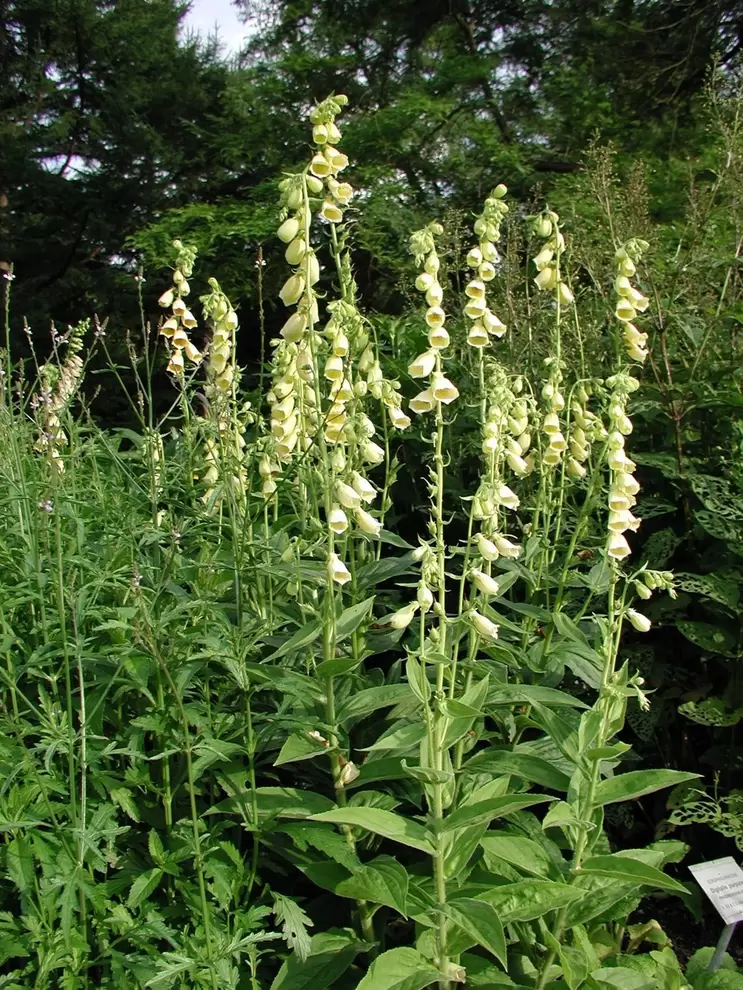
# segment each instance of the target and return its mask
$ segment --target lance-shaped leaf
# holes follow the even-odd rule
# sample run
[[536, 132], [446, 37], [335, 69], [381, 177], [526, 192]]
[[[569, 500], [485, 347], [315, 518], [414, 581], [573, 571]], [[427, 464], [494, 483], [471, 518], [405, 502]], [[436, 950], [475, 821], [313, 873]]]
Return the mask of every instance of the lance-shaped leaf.
[[490, 799], [470, 805], [463, 805], [446, 818], [443, 823], [443, 831], [449, 831], [466, 826], [486, 823], [536, 804], [556, 800], [548, 795], [528, 795], [507, 795]]
[[640, 770], [614, 776], [601, 781], [596, 788], [595, 795], [595, 805], [600, 806], [630, 800], [688, 781], [699, 778], [699, 774], [667, 769]]
[[446, 915], [480, 945], [493, 955], [505, 966], [506, 962], [506, 946], [503, 925], [495, 908], [484, 901], [471, 898], [457, 898], [447, 903], [445, 910]]
[[419, 990], [439, 981], [441, 974], [424, 955], [411, 948], [397, 948], [385, 952], [372, 962], [367, 973], [357, 985], [357, 990]]
[[581, 872], [585, 874], [594, 874], [612, 879], [632, 882], [668, 890], [686, 895], [688, 891], [681, 883], [671, 878], [655, 867], [638, 861], [621, 853], [616, 854], [595, 856], [584, 861], [581, 867]]
[[431, 835], [423, 826], [402, 816], [382, 809], [367, 807], [348, 807], [334, 809], [310, 817], [314, 820], [361, 827], [371, 832], [431, 855], [435, 852]]

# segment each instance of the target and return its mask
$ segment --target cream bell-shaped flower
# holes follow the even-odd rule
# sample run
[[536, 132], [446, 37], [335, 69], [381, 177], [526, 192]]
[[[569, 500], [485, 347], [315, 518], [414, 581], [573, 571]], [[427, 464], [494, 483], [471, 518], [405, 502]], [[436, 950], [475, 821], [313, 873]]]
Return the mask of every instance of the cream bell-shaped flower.
[[388, 406], [388, 415], [392, 426], [397, 429], [407, 429], [411, 424], [411, 419], [401, 410], [399, 406]]
[[300, 264], [306, 253], [306, 242], [302, 237], [298, 237], [290, 242], [285, 252], [285, 259], [289, 265], [295, 266]]
[[479, 280], [472, 280], [465, 286], [465, 294], [471, 299], [481, 299], [485, 297], [485, 286], [483, 282]]
[[464, 308], [464, 312], [467, 317], [473, 320], [481, 319], [486, 311], [487, 307], [485, 297], [481, 296], [482, 297], [470, 298]]
[[434, 283], [434, 276], [427, 272], [422, 272], [416, 277], [415, 286], [418, 291], [427, 292]]
[[408, 367], [408, 372], [411, 377], [416, 378], [424, 378], [429, 376], [432, 372], [436, 363], [436, 355], [434, 351], [430, 350], [418, 356]]
[[471, 326], [467, 336], [467, 342], [470, 346], [480, 348], [488, 346], [490, 342], [489, 336], [482, 323], [478, 321]]
[[483, 263], [483, 255], [481, 250], [477, 246], [469, 251], [466, 258], [466, 262], [469, 267], [476, 269]]
[[631, 624], [637, 631], [645, 633], [649, 631], [652, 625], [651, 620], [641, 613], [631, 608], [628, 609], [626, 614], [628, 619]]
[[345, 532], [348, 527], [348, 519], [346, 514], [340, 506], [336, 504], [332, 508], [329, 514], [328, 521], [328, 526], [335, 534], [339, 535]]
[[433, 378], [431, 386], [431, 394], [436, 401], [447, 405], [459, 397], [459, 392], [455, 385], [445, 376], [438, 375]]
[[351, 575], [347, 568], [336, 553], [332, 553], [328, 559], [327, 568], [330, 579], [335, 583], [342, 585], [348, 583], [351, 579]]
[[493, 537], [493, 541], [500, 555], [507, 558], [519, 558], [522, 548], [517, 544], [515, 544], [507, 538], [499, 534]]
[[607, 544], [607, 552], [609, 556], [620, 561], [627, 557], [632, 552], [624, 535], [620, 533], [610, 532]]
[[449, 346], [450, 342], [450, 336], [447, 330], [443, 327], [432, 328], [429, 330], [428, 339], [430, 346], [435, 349], [440, 350]]
[[339, 206], [334, 202], [330, 200], [325, 200], [323, 203], [319, 213], [319, 216], [331, 223], [340, 223], [343, 218], [343, 213]]
[[161, 295], [157, 303], [163, 308], [168, 308], [173, 305], [174, 297], [174, 293], [173, 289], [169, 289]]
[[321, 153], [316, 153], [312, 159], [309, 167], [312, 174], [319, 178], [324, 178], [330, 175], [332, 171], [331, 165], [328, 159]]
[[520, 504], [520, 501], [517, 495], [507, 485], [503, 484], [499, 488], [497, 492], [497, 499], [500, 505], [504, 506], [506, 508], [514, 510], [518, 508]]
[[308, 325], [307, 317], [304, 313], [294, 312], [287, 320], [281, 329], [280, 334], [288, 343], [297, 343], [302, 337]]
[[484, 615], [474, 609], [469, 612], [469, 616], [473, 626], [478, 634], [484, 639], [493, 641], [498, 639], [498, 626]]
[[499, 558], [499, 552], [495, 543], [486, 537], [482, 533], [478, 533], [475, 538], [476, 545], [479, 553], [482, 558], [487, 561], [493, 561]]
[[383, 463], [385, 459], [385, 452], [383, 448], [371, 440], [367, 440], [361, 444], [361, 456], [364, 461], [371, 466], [377, 466]]
[[417, 414], [422, 414], [430, 412], [435, 408], [436, 402], [430, 388], [422, 391], [410, 400], [409, 407], [411, 411]]
[[506, 450], [506, 461], [511, 471], [519, 477], [525, 477], [528, 473], [528, 467], [526, 462], [522, 456], [516, 455], [512, 450]]
[[296, 238], [300, 230], [299, 220], [295, 217], [290, 217], [285, 220], [278, 229], [277, 235], [281, 241], [288, 244]]
[[427, 311], [425, 319], [428, 326], [432, 329], [438, 329], [443, 327], [446, 317], [444, 310], [439, 306], [431, 306]]
[[409, 626], [419, 608], [419, 603], [415, 601], [397, 611], [381, 621], [385, 624], [396, 630], [403, 630]]
[[286, 307], [297, 303], [303, 295], [305, 287], [305, 280], [303, 275], [299, 274], [294, 274], [287, 279], [278, 295]]
[[355, 510], [361, 507], [361, 499], [358, 493], [351, 486], [344, 482], [340, 481], [336, 481], [335, 486], [335, 491], [336, 497], [341, 506], [346, 509]]
[[558, 295], [561, 304], [565, 306], [571, 305], [574, 301], [574, 296], [570, 288], [566, 283], [561, 281], [558, 286]]
[[474, 569], [471, 573], [471, 578], [478, 591], [490, 597], [497, 597], [500, 593], [500, 587], [497, 581], [491, 576], [479, 569]]
[[540, 291], [545, 291], [554, 289], [557, 284], [557, 274], [555, 268], [550, 266], [542, 269], [534, 279], [535, 284]]
[[443, 287], [436, 281], [434, 281], [427, 291], [425, 296], [428, 306], [431, 307], [439, 306], [443, 299]]
[[478, 269], [479, 278], [485, 283], [492, 281], [496, 275], [496, 270], [494, 265], [490, 262], [483, 262]]
[[503, 336], [507, 329], [506, 325], [494, 314], [489, 310], [486, 309], [482, 316], [482, 323], [488, 333], [498, 338]]
[[361, 508], [357, 508], [354, 513], [354, 518], [359, 529], [365, 534], [377, 537], [380, 534], [382, 527], [381, 521], [372, 516], [369, 512]]
[[354, 490], [363, 501], [367, 503], [373, 502], [377, 495], [377, 491], [371, 483], [358, 472], [353, 472], [351, 483]]

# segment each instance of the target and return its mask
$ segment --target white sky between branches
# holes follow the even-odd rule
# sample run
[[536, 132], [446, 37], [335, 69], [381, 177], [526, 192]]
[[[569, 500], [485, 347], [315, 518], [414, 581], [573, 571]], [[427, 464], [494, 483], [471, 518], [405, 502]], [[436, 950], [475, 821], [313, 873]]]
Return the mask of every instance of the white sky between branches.
[[229, 0], [192, 0], [191, 7], [182, 22], [182, 30], [191, 31], [201, 34], [204, 38], [215, 32], [215, 26], [218, 26], [218, 36], [224, 47], [224, 55], [232, 55], [238, 50], [250, 33], [250, 27], [240, 22], [237, 15], [237, 10]]

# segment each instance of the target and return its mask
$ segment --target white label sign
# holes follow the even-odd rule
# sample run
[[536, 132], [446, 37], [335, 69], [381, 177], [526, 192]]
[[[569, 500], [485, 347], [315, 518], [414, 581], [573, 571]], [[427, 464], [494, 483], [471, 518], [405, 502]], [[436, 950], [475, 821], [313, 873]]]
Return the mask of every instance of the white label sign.
[[713, 904], [725, 923], [729, 925], [743, 920], [743, 870], [732, 857], [724, 858], [695, 865], [689, 867], [696, 881]]

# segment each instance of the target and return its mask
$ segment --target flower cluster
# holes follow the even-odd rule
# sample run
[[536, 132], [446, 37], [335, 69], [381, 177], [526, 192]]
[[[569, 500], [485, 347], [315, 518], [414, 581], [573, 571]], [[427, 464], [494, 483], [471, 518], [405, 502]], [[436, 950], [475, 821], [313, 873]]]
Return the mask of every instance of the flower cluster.
[[647, 334], [640, 331], [634, 323], [637, 313], [644, 313], [649, 304], [649, 299], [629, 282], [636, 272], [636, 266], [645, 250], [649, 247], [648, 242], [634, 237], [615, 252], [617, 271], [614, 287], [618, 298], [615, 310], [615, 316], [623, 325], [623, 335], [626, 352], [631, 360], [643, 363], [647, 356]]
[[631, 433], [633, 428], [626, 411], [628, 396], [639, 387], [639, 382], [628, 374], [620, 373], [608, 379], [607, 384], [611, 390], [609, 410], [609, 430], [607, 443], [610, 474], [608, 538], [607, 553], [615, 559], [622, 560], [630, 554], [631, 550], [624, 534], [628, 531], [637, 531], [641, 521], [632, 514], [631, 510], [636, 503], [636, 496], [639, 491], [639, 485], [633, 474], [637, 466], [625, 453], [625, 437]]
[[418, 379], [429, 378], [429, 385], [409, 402], [411, 411], [420, 414], [430, 412], [444, 404], [449, 404], [460, 395], [455, 385], [443, 374], [442, 351], [449, 346], [450, 338], [445, 326], [446, 316], [442, 306], [444, 292], [439, 280], [440, 262], [435, 245], [435, 237], [443, 234], [443, 229], [439, 223], [431, 223], [425, 228], [414, 233], [410, 242], [410, 250], [415, 256], [416, 264], [424, 268], [416, 280], [416, 288], [425, 295], [427, 309], [425, 318], [428, 329], [429, 349], [419, 355], [409, 366], [408, 371], [411, 377]]
[[184, 371], [186, 359], [196, 366], [202, 361], [202, 356], [189, 337], [189, 332], [197, 326], [196, 319], [184, 299], [191, 293], [188, 279], [192, 274], [196, 253], [196, 248], [184, 246], [180, 240], [174, 240], [173, 245], [178, 252], [173, 275], [173, 286], [164, 292], [159, 300], [159, 305], [166, 309], [171, 309], [171, 314], [160, 327], [159, 331], [169, 344], [169, 362], [166, 369], [172, 374], [181, 375]]
[[[519, 378], [511, 381], [499, 365], [494, 364], [488, 369], [487, 397], [482, 446], [484, 464], [480, 484], [472, 502], [472, 518], [480, 522], [480, 530], [475, 536], [474, 541], [477, 558], [468, 575], [476, 598], [486, 602], [500, 593], [498, 583], [491, 573], [492, 563], [500, 557], [511, 559], [519, 558], [522, 547], [507, 535], [505, 512], [518, 510], [520, 499], [507, 482], [506, 470], [522, 478], [534, 468], [533, 454], [528, 453], [531, 442], [529, 430], [529, 403], [523, 395], [523, 381]], [[482, 638], [492, 640], [497, 637], [497, 626], [475, 607], [468, 613], [473, 627]]]
[[465, 316], [472, 321], [466, 340], [470, 346], [481, 348], [487, 346], [491, 335], [499, 339], [506, 331], [506, 327], [488, 307], [486, 285], [495, 278], [495, 266], [500, 260], [496, 245], [500, 237], [500, 226], [508, 211], [508, 206], [502, 201], [508, 189], [500, 183], [485, 201], [483, 213], [475, 220], [474, 231], [479, 240], [479, 246], [472, 248], [467, 256], [467, 265], [474, 270], [474, 276], [465, 287], [467, 302], [464, 309]]
[[567, 283], [563, 281], [560, 269], [561, 256], [565, 246], [563, 236], [559, 230], [559, 217], [555, 212], [547, 210], [535, 219], [533, 226], [533, 232], [536, 236], [544, 239], [544, 244], [533, 260], [538, 273], [534, 280], [539, 291], [556, 291], [560, 305], [570, 305], [573, 301], [573, 295]]
[[[220, 478], [229, 478], [234, 491], [242, 497], [248, 487], [244, 463], [244, 452], [246, 444], [244, 437], [244, 423], [240, 423], [234, 414], [235, 351], [235, 339], [238, 327], [238, 318], [229, 300], [221, 289], [216, 279], [209, 278], [211, 293], [202, 298], [204, 317], [211, 322], [212, 334], [206, 353], [206, 377], [205, 392], [208, 405], [207, 416], [214, 428], [215, 435], [207, 438], [205, 445], [206, 470], [202, 478], [208, 489], [204, 496], [204, 501], [209, 501]], [[247, 403], [243, 410], [244, 418], [250, 415], [250, 407]]]
[[40, 429], [34, 448], [37, 452], [46, 454], [57, 473], [64, 473], [65, 467], [60, 451], [67, 443], [67, 437], [61, 423], [61, 416], [77, 392], [83, 373], [84, 368], [80, 353], [82, 349], [84, 336], [91, 322], [87, 319], [74, 327], [70, 326], [63, 338], [55, 337], [55, 352], [62, 345], [66, 345], [66, 356], [61, 365], [46, 362], [40, 369], [41, 394], [37, 406], [40, 410]]
[[[306, 340], [298, 344], [283, 340], [278, 343], [273, 356], [274, 375], [272, 387], [266, 396], [271, 408], [270, 427], [276, 459], [280, 462], [288, 462], [297, 448], [302, 452], [308, 449], [317, 430], [319, 420], [314, 383], [315, 376], [313, 358]], [[276, 485], [265, 485], [266, 477], [264, 477], [264, 494], [272, 494]], [[278, 473], [271, 468], [270, 474]]]
[[574, 387], [570, 401], [570, 411], [571, 417], [569, 439], [569, 455], [566, 466], [568, 472], [571, 477], [578, 479], [585, 477], [586, 471], [585, 463], [590, 455], [592, 443], [598, 439], [605, 438], [606, 433], [598, 417], [588, 409], [589, 393], [583, 384]]
[[549, 368], [550, 374], [542, 389], [541, 396], [545, 406], [545, 412], [542, 418], [541, 428], [547, 443], [542, 453], [541, 461], [544, 466], [552, 468], [560, 464], [563, 454], [567, 449], [567, 442], [561, 429], [560, 414], [565, 408], [565, 400], [560, 388], [561, 372], [554, 358], [549, 358]]

